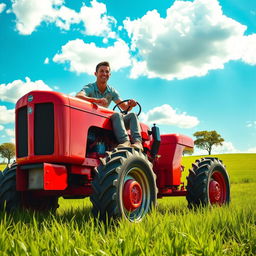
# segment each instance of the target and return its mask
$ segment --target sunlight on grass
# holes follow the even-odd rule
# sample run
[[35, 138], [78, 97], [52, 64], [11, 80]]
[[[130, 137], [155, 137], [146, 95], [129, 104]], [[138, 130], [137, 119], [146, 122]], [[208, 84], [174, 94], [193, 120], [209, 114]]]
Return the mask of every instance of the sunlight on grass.
[[[237, 181], [231, 184], [231, 202], [229, 206], [219, 207], [200, 208], [196, 210], [188, 210], [185, 197], [162, 198], [158, 200], [157, 206], [142, 222], [134, 224], [121, 219], [105, 225], [92, 217], [90, 200], [88, 198], [80, 200], [59, 200], [60, 206], [55, 215], [49, 214], [36, 214], [28, 211], [11, 214], [0, 212], [0, 255], [69, 255], [156, 255], [208, 255], [212, 256], [225, 255], [256, 255], [256, 204], [255, 159], [251, 156], [239, 156], [239, 161], [233, 156], [223, 155], [223, 159], [230, 173], [231, 180]], [[186, 165], [195, 157], [185, 157]], [[250, 182], [245, 182], [247, 178]]]

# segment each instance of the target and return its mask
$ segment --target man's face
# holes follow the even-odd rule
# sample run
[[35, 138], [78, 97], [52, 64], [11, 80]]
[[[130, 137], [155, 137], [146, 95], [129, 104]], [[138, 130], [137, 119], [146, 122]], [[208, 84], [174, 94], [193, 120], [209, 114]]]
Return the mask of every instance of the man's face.
[[100, 66], [97, 72], [95, 72], [95, 76], [97, 77], [97, 81], [102, 83], [106, 83], [108, 80], [111, 74], [110, 71], [110, 67], [106, 66]]

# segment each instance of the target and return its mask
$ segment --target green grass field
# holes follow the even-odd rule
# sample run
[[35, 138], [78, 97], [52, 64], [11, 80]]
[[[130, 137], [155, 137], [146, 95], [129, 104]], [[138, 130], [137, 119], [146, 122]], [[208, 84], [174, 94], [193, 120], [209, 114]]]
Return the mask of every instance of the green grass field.
[[6, 164], [0, 164], [0, 170], [3, 170], [6, 166]]
[[[178, 255], [190, 256], [195, 255], [245, 255], [256, 255], [256, 154], [227, 154], [218, 156], [225, 164], [229, 173], [231, 181], [231, 204], [226, 207], [217, 207], [194, 210], [188, 210], [185, 198], [169, 198], [159, 199], [156, 209], [141, 222], [134, 224], [122, 220], [105, 226], [93, 219], [90, 212], [91, 205], [88, 199], [82, 200], [60, 200], [60, 207], [55, 215], [46, 215], [24, 212], [11, 215], [0, 213], [0, 255], [98, 255]], [[183, 162], [187, 169], [197, 157], [184, 157]]]

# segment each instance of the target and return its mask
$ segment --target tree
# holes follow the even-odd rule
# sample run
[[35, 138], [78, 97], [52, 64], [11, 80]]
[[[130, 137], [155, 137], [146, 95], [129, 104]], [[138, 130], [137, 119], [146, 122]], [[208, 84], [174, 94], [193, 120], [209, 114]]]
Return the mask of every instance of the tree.
[[13, 158], [15, 155], [15, 145], [12, 143], [4, 143], [0, 145], [0, 153], [1, 157], [6, 158], [7, 158], [8, 162], [9, 165], [11, 158]]
[[209, 155], [211, 155], [212, 148], [215, 144], [215, 146], [222, 145], [222, 142], [225, 140], [221, 137], [220, 133], [219, 135], [216, 131], [199, 131], [192, 134], [196, 137], [196, 141], [195, 139], [194, 143], [198, 148], [205, 150], [207, 150]]

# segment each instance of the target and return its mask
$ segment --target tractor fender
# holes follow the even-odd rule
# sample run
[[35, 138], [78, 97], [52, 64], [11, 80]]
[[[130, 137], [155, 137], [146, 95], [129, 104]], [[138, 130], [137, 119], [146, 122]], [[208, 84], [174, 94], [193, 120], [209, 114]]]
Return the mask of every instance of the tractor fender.
[[192, 150], [194, 146], [193, 140], [189, 137], [184, 135], [178, 134], [167, 134], [165, 135], [161, 135], [161, 142], [158, 153], [158, 156], [154, 162], [153, 170], [157, 175], [157, 184], [160, 189], [167, 186], [179, 186], [181, 183], [181, 173], [182, 169], [181, 162], [184, 149], [185, 150]]

